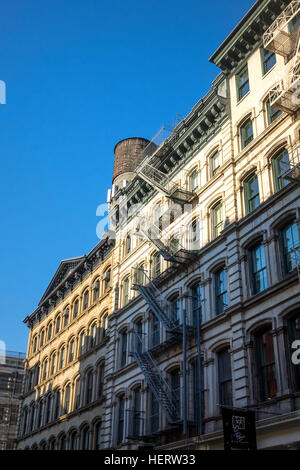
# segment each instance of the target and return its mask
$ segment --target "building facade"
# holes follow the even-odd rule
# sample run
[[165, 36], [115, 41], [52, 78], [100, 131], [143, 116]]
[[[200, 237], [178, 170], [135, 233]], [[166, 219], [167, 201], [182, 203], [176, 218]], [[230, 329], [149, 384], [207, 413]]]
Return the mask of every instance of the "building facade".
[[[26, 366], [27, 375], [18, 448], [83, 449], [135, 449], [148, 443], [158, 449], [223, 449], [223, 437], [221, 411], [223, 406], [255, 410], [258, 447], [266, 449], [300, 448], [300, 368], [292, 362], [293, 342], [300, 339], [299, 231], [300, 227], [299, 148], [299, 44], [300, 1], [259, 0], [210, 59], [222, 70], [209, 91], [167, 138], [162, 132], [150, 142], [136, 137], [122, 141], [115, 148], [115, 163], [112, 189], [108, 193], [110, 228], [105, 237], [87, 257], [63, 261], [35, 312], [26, 319], [30, 329]], [[90, 300], [98, 276], [104, 276], [97, 300]], [[78, 297], [80, 315], [74, 319], [75, 302]]]
[[24, 373], [24, 369], [23, 362], [26, 354], [8, 351], [4, 353], [0, 354], [0, 450], [11, 450], [15, 448], [15, 441], [17, 437], [19, 410], [20, 412], [20, 398], [22, 390], [22, 386]]

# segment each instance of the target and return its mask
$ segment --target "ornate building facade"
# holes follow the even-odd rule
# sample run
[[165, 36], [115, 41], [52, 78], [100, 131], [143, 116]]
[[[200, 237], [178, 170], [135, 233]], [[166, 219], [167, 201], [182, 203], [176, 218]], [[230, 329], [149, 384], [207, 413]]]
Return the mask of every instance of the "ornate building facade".
[[27, 373], [18, 448], [83, 449], [136, 449], [147, 442], [157, 449], [223, 449], [221, 410], [223, 406], [256, 410], [258, 448], [268, 449], [300, 448], [300, 369], [291, 361], [293, 341], [300, 339], [299, 232], [300, 224], [299, 152], [300, 136], [298, 81], [300, 1], [263, 0], [256, 3], [210, 59], [222, 70], [206, 96], [201, 99], [186, 118], [166, 137], [161, 134], [150, 142], [136, 137], [121, 141], [115, 148], [115, 163], [112, 189], [108, 193], [110, 228], [103, 239], [88, 256], [62, 262], [35, 312], [25, 319], [30, 328], [28, 352], [25, 364]]

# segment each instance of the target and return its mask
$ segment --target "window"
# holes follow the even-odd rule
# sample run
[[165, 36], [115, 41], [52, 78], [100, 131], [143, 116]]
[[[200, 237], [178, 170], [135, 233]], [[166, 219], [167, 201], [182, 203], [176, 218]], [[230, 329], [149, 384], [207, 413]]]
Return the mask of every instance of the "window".
[[126, 306], [129, 302], [129, 277], [127, 277], [123, 282], [123, 306]]
[[199, 325], [201, 324], [202, 320], [202, 288], [200, 284], [196, 284], [198, 285], [192, 287], [191, 291], [192, 299], [192, 322], [194, 327], [197, 327], [199, 320]]
[[178, 252], [180, 248], [179, 240], [178, 238], [178, 234], [173, 237], [172, 238], [170, 242], [170, 249], [174, 254]]
[[152, 258], [152, 277], [153, 279], [157, 277], [161, 274], [161, 257], [160, 253], [155, 253]]
[[100, 293], [100, 281], [98, 280], [94, 283], [93, 295], [93, 299], [94, 303], [99, 297]]
[[52, 335], [52, 323], [50, 323], [50, 325], [48, 327], [48, 341], [51, 339]]
[[141, 432], [141, 425], [142, 421], [141, 410], [141, 389], [137, 387], [134, 391], [133, 401], [132, 420], [132, 432], [134, 437], [140, 436]]
[[179, 414], [180, 414], [180, 399], [181, 395], [180, 378], [180, 371], [181, 370], [177, 369], [173, 371], [172, 371], [170, 375], [170, 382], [173, 402]]
[[56, 320], [56, 326], [55, 333], [57, 334], [59, 332], [61, 323], [61, 318], [59, 315]]
[[39, 404], [38, 413], [38, 421], [37, 426], [39, 429], [42, 425], [43, 411], [43, 400], [40, 400]]
[[51, 375], [53, 375], [56, 371], [56, 353], [53, 353], [51, 360]]
[[64, 434], [62, 437], [61, 435], [60, 442], [60, 450], [66, 450], [66, 437]]
[[64, 367], [65, 363], [65, 347], [63, 346], [60, 351], [60, 357], [59, 366], [61, 370]]
[[241, 148], [243, 149], [249, 145], [253, 139], [254, 138], [253, 133], [253, 126], [251, 118], [249, 118], [241, 125], [240, 129], [241, 143]]
[[68, 324], [69, 320], [69, 310], [67, 307], [64, 311], [63, 318], [64, 316], [64, 326], [65, 328]]
[[[203, 387], [200, 386], [203, 384], [203, 367], [198, 367], [198, 359], [191, 364], [192, 368], [193, 391], [193, 401], [194, 421], [198, 424], [200, 424], [200, 420], [201, 416], [200, 417], [201, 406], [203, 410], [203, 407], [204, 400], [203, 393]], [[199, 376], [201, 378], [201, 382], [200, 384]], [[200, 390], [202, 387], [202, 392], [201, 394]], [[202, 361], [201, 359], [201, 363], [202, 365]]]
[[90, 346], [91, 349], [95, 347], [97, 343], [97, 324], [96, 322], [92, 325], [91, 329]]
[[126, 365], [127, 359], [127, 332], [123, 332], [122, 334], [121, 332], [121, 352], [120, 367], [124, 367]]
[[79, 309], [79, 299], [75, 299], [77, 300], [74, 303], [73, 312], [73, 316], [74, 320], [78, 315]]
[[275, 361], [273, 341], [273, 336], [270, 326], [256, 335], [255, 339], [257, 367], [257, 371], [259, 388], [259, 396], [261, 401], [263, 401], [276, 397], [277, 391], [277, 385], [275, 367]]
[[103, 315], [102, 320], [102, 338], [104, 339], [106, 337], [108, 326], [108, 315], [107, 313]]
[[139, 285], [144, 286], [145, 284], [145, 272], [144, 263], [142, 263], [137, 267], [136, 272], [136, 284]]
[[[291, 349], [291, 346], [295, 340], [300, 340], [300, 312], [298, 312], [288, 321], [288, 346], [292, 356], [294, 350]], [[293, 365], [290, 358], [290, 362], [292, 365], [292, 387], [295, 392], [300, 392], [300, 369], [299, 365]]]
[[27, 408], [25, 408], [23, 414], [23, 429], [22, 434], [25, 435], [27, 427], [27, 423], [28, 413]]
[[34, 405], [31, 405], [30, 423], [30, 426], [29, 431], [31, 432], [33, 430], [34, 424], [35, 413], [35, 409]]
[[178, 324], [180, 323], [180, 302], [179, 297], [176, 297], [176, 298], [170, 301], [170, 316], [173, 323]]
[[247, 64], [243, 69], [236, 77], [237, 91], [237, 96], [239, 102], [250, 90], [250, 85], [249, 80], [248, 69]]
[[92, 402], [93, 394], [93, 371], [89, 371], [86, 377], [86, 405]]
[[151, 322], [151, 339], [150, 343], [151, 347], [154, 347], [160, 344], [160, 323], [156, 316], [154, 315], [152, 315]]
[[117, 437], [117, 444], [119, 444], [123, 441], [124, 435], [125, 412], [125, 402], [123, 394], [122, 396], [120, 396], [118, 401], [119, 403], [118, 418]]
[[84, 295], [83, 308], [85, 311], [88, 307], [89, 301], [89, 291], [86, 291]]
[[300, 14], [298, 13], [289, 23], [289, 32], [291, 33], [297, 29], [300, 23]]
[[254, 295], [261, 292], [267, 288], [267, 275], [265, 259], [264, 246], [259, 244], [250, 249], [249, 254], [250, 254], [251, 274], [251, 280], [252, 294]]
[[125, 240], [125, 253], [124, 251], [125, 256], [129, 254], [131, 250], [131, 239], [130, 234], [128, 234]]
[[87, 426], [83, 428], [82, 433], [82, 450], [89, 450], [89, 429]]
[[141, 354], [143, 351], [143, 346], [144, 342], [143, 337], [143, 327], [142, 320], [138, 320], [134, 325], [135, 339], [135, 351], [139, 354]]
[[288, 274], [292, 272], [296, 268], [297, 264], [295, 249], [299, 249], [300, 245], [299, 240], [299, 231], [296, 223], [294, 222], [286, 226], [281, 230], [281, 247], [283, 259], [283, 266], [284, 274]]
[[102, 278], [104, 282], [104, 292], [110, 288], [111, 271], [109, 268], [103, 275]]
[[228, 349], [225, 349], [218, 353], [218, 368], [219, 390], [219, 396], [220, 404], [226, 406], [232, 406], [232, 376], [231, 361], [231, 357]]
[[86, 340], [85, 333], [83, 330], [80, 335], [80, 341], [79, 350], [79, 354], [82, 355], [85, 351], [85, 344]]
[[69, 363], [73, 361], [74, 359], [75, 345], [75, 341], [76, 340], [72, 339], [69, 344], [69, 356], [68, 361]]
[[50, 422], [51, 414], [52, 397], [51, 395], [48, 395], [46, 405], [46, 411], [45, 424], [48, 424]]
[[263, 75], [264, 75], [274, 67], [276, 63], [276, 54], [271, 51], [261, 48], [262, 67], [263, 71]]
[[61, 395], [60, 390], [58, 390], [56, 391], [55, 402], [54, 419], [58, 419], [59, 415], [60, 417], [60, 413]]
[[45, 332], [43, 329], [41, 333], [40, 343], [40, 347], [42, 347], [44, 343]]
[[199, 185], [199, 175], [197, 169], [196, 169], [190, 174], [189, 179], [189, 190], [192, 192], [196, 191], [198, 189]]
[[39, 383], [40, 373], [40, 365], [37, 365], [35, 368], [35, 386]]
[[200, 229], [199, 222], [197, 218], [194, 218], [192, 222], [189, 227], [187, 244], [189, 248], [189, 250], [199, 250], [200, 248]]
[[219, 152], [215, 152], [210, 158], [210, 166], [211, 176], [213, 177], [217, 172], [220, 167], [220, 156]]
[[270, 100], [267, 100], [266, 103], [266, 108], [268, 120], [268, 125], [272, 124], [282, 113], [282, 111], [275, 107], [271, 106]]
[[47, 376], [48, 368], [48, 360], [46, 360], [44, 361], [43, 372], [43, 380], [46, 380]]
[[78, 448], [78, 436], [76, 431], [73, 431], [70, 438], [70, 450], [77, 450]]
[[80, 407], [80, 378], [78, 378], [75, 383], [75, 402], [74, 407], [75, 405], [75, 410], [79, 409]]
[[250, 213], [258, 207], [260, 203], [259, 188], [258, 183], [258, 179], [256, 174], [253, 174], [245, 181], [244, 186], [245, 202], [246, 210], [246, 214]]
[[218, 315], [224, 312], [224, 310], [228, 307], [227, 296], [227, 281], [226, 270], [222, 269], [215, 273], [215, 288], [216, 310], [216, 314]]
[[104, 377], [104, 363], [102, 363], [98, 368], [98, 398], [100, 398], [101, 397], [103, 393]]
[[37, 350], [37, 337], [36, 335], [33, 341], [33, 352], [34, 354]]
[[284, 175], [290, 168], [289, 155], [287, 150], [283, 149], [273, 158], [272, 163], [273, 161], [273, 166], [275, 185], [275, 190], [278, 191], [280, 190], [288, 184], [289, 184], [289, 179], [288, 181], [285, 177], [284, 179]]
[[159, 430], [159, 404], [154, 394], [151, 391], [150, 398], [150, 428], [151, 432], [155, 432]]
[[102, 423], [98, 422], [95, 427], [95, 444], [94, 449], [96, 450], [100, 450], [101, 448], [101, 424]]
[[65, 389], [65, 395], [64, 406], [64, 410], [65, 414], [69, 413], [70, 409], [70, 402], [71, 388], [70, 384], [68, 384]]
[[212, 214], [213, 234], [213, 238], [216, 238], [221, 235], [221, 231], [222, 232], [224, 227], [223, 214], [223, 207], [221, 202], [220, 201], [212, 210]]

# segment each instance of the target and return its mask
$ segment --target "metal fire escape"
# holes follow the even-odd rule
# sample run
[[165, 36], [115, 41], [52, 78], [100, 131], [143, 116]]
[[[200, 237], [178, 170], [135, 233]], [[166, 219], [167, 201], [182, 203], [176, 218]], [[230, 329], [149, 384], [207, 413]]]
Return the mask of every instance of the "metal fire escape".
[[300, 185], [300, 145], [299, 145], [293, 149], [290, 156], [289, 157], [289, 167], [283, 176], [286, 179], [299, 185]]
[[[159, 164], [162, 158], [163, 157], [171, 152], [173, 148], [173, 141], [175, 137], [173, 135], [166, 137], [167, 128], [163, 127], [145, 148], [142, 155], [143, 158], [140, 164], [135, 171], [137, 175], [161, 193], [177, 203], [184, 204], [190, 202], [195, 197], [193, 193], [189, 191], [184, 187], [179, 185], [178, 183], [174, 183], [167, 170], [165, 172], [157, 168], [157, 163]], [[171, 155], [170, 160], [175, 159]]]
[[276, 83], [269, 93], [269, 99], [270, 105], [287, 113], [292, 114], [298, 110], [300, 106], [300, 29], [298, 25], [292, 32], [290, 27], [291, 21], [300, 15], [300, 0], [294, 0], [288, 6], [277, 18], [265, 33], [263, 38], [264, 44], [264, 48], [275, 53], [283, 56], [288, 62], [294, 55], [293, 63], [282, 80]]

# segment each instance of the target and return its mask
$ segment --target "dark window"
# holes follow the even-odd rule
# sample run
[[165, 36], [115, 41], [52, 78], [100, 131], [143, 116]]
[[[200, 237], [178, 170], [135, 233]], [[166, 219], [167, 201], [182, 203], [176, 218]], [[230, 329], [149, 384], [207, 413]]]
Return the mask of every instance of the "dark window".
[[242, 149], [243, 149], [249, 145], [253, 139], [254, 138], [253, 133], [253, 126], [251, 118], [250, 118], [245, 121], [245, 123], [241, 126], [240, 130], [241, 136], [241, 141]]
[[161, 257], [160, 253], [157, 253], [153, 255], [152, 262], [152, 277], [154, 278], [158, 277], [161, 273]]
[[43, 380], [46, 380], [47, 376], [48, 368], [48, 360], [45, 360], [43, 370]]
[[38, 416], [38, 425], [37, 423], [38, 428], [40, 428], [42, 424], [43, 412], [43, 403], [42, 399], [39, 403]]
[[77, 450], [78, 446], [78, 437], [76, 432], [74, 432], [71, 434], [70, 445], [70, 450]]
[[56, 354], [55, 352], [52, 356], [51, 363], [51, 375], [53, 375], [55, 373], [56, 369]]
[[79, 309], [79, 300], [77, 299], [74, 304], [73, 316], [74, 320], [78, 315]]
[[117, 444], [120, 444], [123, 440], [124, 436], [124, 432], [125, 412], [125, 407], [124, 396], [120, 396], [122, 397], [119, 397], [119, 403], [118, 422], [118, 427], [117, 440]]
[[101, 448], [101, 423], [97, 423], [95, 427], [95, 450], [100, 450]]
[[160, 344], [160, 323], [156, 316], [154, 315], [152, 315], [151, 324], [151, 343], [150, 341], [151, 347], [154, 347]]
[[264, 246], [260, 244], [253, 247], [249, 252], [250, 256], [251, 270], [251, 278], [252, 294], [254, 295], [261, 292], [267, 288], [267, 275], [265, 259]]
[[69, 345], [69, 362], [71, 362], [75, 359], [74, 358], [75, 342], [75, 341], [76, 340], [72, 339]]
[[215, 288], [216, 310], [216, 314], [218, 315], [224, 312], [225, 308], [226, 310], [228, 306], [227, 293], [227, 279], [226, 270], [222, 269], [215, 273]]
[[180, 323], [180, 302], [179, 297], [176, 297], [176, 298], [170, 301], [170, 316], [173, 323], [178, 324]]
[[71, 389], [70, 384], [68, 384], [65, 389], [65, 399], [64, 408], [65, 414], [69, 413], [70, 409], [70, 401]]
[[89, 450], [89, 428], [87, 427], [85, 427], [82, 432], [82, 450]]
[[103, 327], [102, 334], [102, 338], [105, 338], [108, 326], [108, 314], [106, 314], [103, 316], [102, 323], [102, 329]]
[[125, 255], [129, 254], [131, 250], [131, 239], [130, 235], [127, 235], [125, 242]]
[[34, 422], [35, 412], [35, 408], [32, 404], [31, 408], [30, 423], [30, 427], [29, 431], [31, 432], [33, 430]]
[[256, 344], [257, 366], [258, 381], [259, 385], [259, 390], [260, 400], [264, 401], [272, 398], [276, 397], [277, 391], [277, 385], [275, 367], [275, 361], [273, 339], [273, 335], [271, 329], [263, 331], [256, 336]]
[[91, 333], [90, 344], [90, 348], [94, 348], [96, 346], [97, 342], [97, 325], [98, 324], [94, 323], [91, 328]]
[[245, 196], [246, 214], [250, 213], [257, 208], [260, 204], [259, 188], [258, 183], [258, 179], [256, 174], [253, 174], [246, 180], [244, 186]]
[[180, 414], [181, 391], [180, 380], [180, 373], [179, 369], [175, 369], [177, 370], [172, 371], [170, 375], [170, 382], [172, 394], [172, 399], [175, 406], [179, 414]]
[[[289, 321], [288, 326], [288, 336], [289, 342], [288, 347], [291, 352], [291, 357], [295, 350], [291, 349], [291, 345], [292, 345], [294, 341], [299, 341], [300, 339], [300, 312], [297, 313], [297, 314], [292, 317]], [[292, 365], [292, 374], [293, 388], [295, 392], [300, 392], [300, 364], [296, 365], [292, 364], [292, 359], [290, 356], [290, 360]]]
[[60, 353], [60, 369], [62, 369], [64, 367], [65, 363], [65, 347], [62, 347]]
[[151, 393], [150, 400], [150, 428], [151, 432], [155, 432], [159, 430], [159, 405], [158, 401], [153, 393]]
[[232, 406], [232, 376], [231, 361], [231, 357], [228, 349], [218, 352], [218, 366], [219, 388], [219, 396], [220, 404], [226, 406]]
[[250, 90], [248, 68], [246, 65], [241, 72], [236, 76], [237, 90], [238, 101], [240, 101]]
[[43, 330], [41, 334], [40, 345], [41, 346], [43, 346], [44, 342], [45, 331]]
[[86, 291], [84, 295], [83, 308], [85, 311], [88, 307], [89, 301], [89, 291]]
[[80, 408], [80, 379], [77, 379], [75, 387], [75, 408], [76, 410]]
[[296, 223], [292, 223], [285, 227], [281, 231], [281, 246], [283, 258], [283, 263], [284, 273], [288, 274], [293, 271], [297, 265], [296, 249], [299, 249], [300, 245], [299, 240], [299, 231]]
[[51, 323], [48, 328], [48, 341], [51, 339], [52, 335], [52, 323]]
[[68, 324], [69, 320], [69, 309], [65, 309], [64, 313], [63, 317], [64, 315], [64, 326], [65, 328]]
[[46, 413], [46, 423], [47, 425], [50, 421], [51, 415], [51, 410], [52, 398], [50, 394], [47, 398]]
[[56, 321], [56, 331], [55, 329], [56, 334], [59, 332], [60, 328], [61, 320], [60, 316], [59, 316]]
[[121, 356], [120, 367], [124, 367], [126, 365], [127, 359], [127, 332], [123, 332], [121, 335]]
[[93, 372], [91, 371], [87, 374], [86, 383], [86, 404], [88, 404], [92, 402], [93, 388]]
[[100, 292], [100, 282], [101, 281], [97, 280], [94, 286], [93, 296], [93, 300], [95, 301], [99, 298]]
[[80, 355], [84, 353], [85, 351], [85, 345], [86, 339], [84, 330], [80, 335], [80, 349], [79, 347], [80, 352], [79, 353]]
[[282, 111], [277, 108], [273, 106], [272, 107], [269, 99], [266, 103], [267, 110], [268, 122], [269, 125], [273, 123], [282, 113]]
[[98, 373], [98, 398], [100, 398], [101, 397], [103, 393], [104, 377], [104, 364], [102, 364], [99, 366]]
[[140, 436], [141, 432], [141, 424], [142, 420], [141, 411], [141, 392], [140, 388], [136, 388], [134, 392], [133, 405], [133, 417], [132, 415], [133, 423], [132, 421], [133, 429], [133, 436]]
[[273, 162], [274, 177], [275, 183], [275, 190], [278, 191], [285, 187], [289, 182], [290, 181], [283, 177], [290, 168], [289, 155], [287, 150], [283, 149], [274, 157], [272, 162]]
[[261, 51], [262, 62], [263, 74], [264, 75], [270, 70], [273, 68], [276, 63], [276, 56], [274, 52], [262, 48]]
[[194, 327], [197, 327], [198, 322], [198, 320], [200, 325], [202, 321], [202, 288], [200, 284], [199, 284], [191, 288], [192, 302], [192, 322]]
[[62, 436], [60, 440], [60, 450], [66, 450], [66, 437], [64, 436]]
[[60, 408], [61, 400], [60, 396], [61, 396], [59, 389], [56, 393], [55, 407], [54, 418], [54, 419], [58, 419], [58, 418], [60, 415]]
[[200, 373], [201, 383], [203, 384], [203, 370], [202, 361], [201, 359], [201, 363], [200, 372], [198, 367], [198, 362], [197, 360], [192, 363], [192, 369], [193, 391], [193, 402], [194, 420], [199, 426], [200, 422], [200, 405], [202, 408], [202, 415], [203, 417], [204, 396], [203, 385], [202, 387], [202, 393], [200, 393], [200, 390], [199, 371]]

